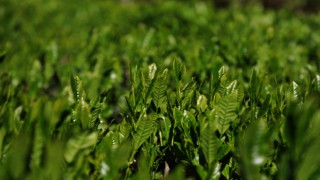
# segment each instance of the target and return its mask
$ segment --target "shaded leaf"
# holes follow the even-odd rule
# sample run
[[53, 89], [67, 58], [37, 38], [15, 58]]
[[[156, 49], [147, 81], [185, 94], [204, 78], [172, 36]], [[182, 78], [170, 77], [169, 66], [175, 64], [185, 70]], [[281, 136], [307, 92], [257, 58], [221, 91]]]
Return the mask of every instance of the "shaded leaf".
[[64, 156], [66, 161], [69, 163], [71, 163], [75, 158], [78, 153], [82, 150], [90, 147], [94, 147], [94, 146], [96, 143], [98, 137], [97, 133], [92, 133], [90, 134], [84, 134], [77, 137], [69, 140], [67, 144], [66, 149]]
[[174, 76], [176, 80], [176, 82], [178, 82], [182, 79], [182, 75], [184, 70], [184, 67], [182, 63], [180, 63], [180, 61], [176, 58], [174, 58], [173, 62], [173, 66]]
[[256, 71], [254, 68], [252, 71], [251, 78], [249, 84], [249, 94], [252, 99], [253, 103], [256, 103], [258, 97], [260, 93], [261, 87], [261, 81], [257, 75]]

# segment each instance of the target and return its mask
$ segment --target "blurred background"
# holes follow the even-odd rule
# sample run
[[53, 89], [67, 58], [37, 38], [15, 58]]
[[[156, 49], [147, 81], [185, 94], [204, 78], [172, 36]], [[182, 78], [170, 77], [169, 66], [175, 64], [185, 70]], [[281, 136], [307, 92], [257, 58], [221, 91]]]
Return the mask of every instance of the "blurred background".
[[[224, 8], [233, 5], [239, 5], [244, 6], [256, 4], [261, 4], [263, 7], [273, 9], [281, 9], [279, 8], [292, 10], [300, 12], [317, 12], [320, 8], [320, 1], [318, 0], [202, 0], [213, 4], [215, 4], [213, 5], [220, 8]], [[126, 2], [150, 2], [150, 0], [123, 0], [121, 1]], [[151, 0], [152, 1], [162, 1], [160, 0]], [[196, 0], [186, 0], [189, 1], [198, 1]], [[182, 1], [186, 1], [184, 0], [179, 0]]]
[[218, 6], [223, 7], [228, 6], [232, 3], [251, 4], [261, 3], [264, 7], [269, 8], [276, 8], [274, 9], [282, 8], [286, 8], [299, 11], [314, 12], [318, 10], [319, 10], [320, 5], [320, 1], [318, 0], [212, 0], [216, 6]]

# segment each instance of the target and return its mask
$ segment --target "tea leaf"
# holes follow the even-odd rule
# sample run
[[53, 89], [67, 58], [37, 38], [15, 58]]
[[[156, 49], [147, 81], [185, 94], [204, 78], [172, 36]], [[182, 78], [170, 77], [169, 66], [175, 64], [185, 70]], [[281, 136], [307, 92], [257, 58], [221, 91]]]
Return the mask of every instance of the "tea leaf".
[[139, 123], [138, 129], [137, 130], [133, 136], [133, 148], [135, 152], [151, 135], [155, 130], [156, 124], [156, 118], [155, 116], [150, 114], [151, 115], [144, 114], [142, 118]]
[[238, 98], [237, 96], [238, 94], [236, 90], [235, 92], [222, 98], [219, 102], [215, 107], [216, 115], [216, 124], [220, 133], [220, 134], [224, 134], [227, 130], [229, 127], [231, 122], [235, 120], [237, 117], [237, 113], [236, 113], [238, 106]]
[[212, 122], [211, 121], [213, 120], [209, 120], [207, 124], [205, 126], [201, 127], [200, 141], [200, 145], [205, 158], [208, 165], [208, 170], [212, 166], [212, 162], [213, 164], [217, 159], [216, 155], [220, 146], [220, 144], [219, 140], [216, 136], [215, 134], [215, 130], [216, 130]]
[[164, 100], [167, 94], [166, 93], [167, 86], [166, 83], [167, 75], [168, 71], [166, 68], [161, 75], [157, 80], [155, 89], [152, 95], [152, 98], [155, 103], [155, 104], [158, 109], [160, 105]]

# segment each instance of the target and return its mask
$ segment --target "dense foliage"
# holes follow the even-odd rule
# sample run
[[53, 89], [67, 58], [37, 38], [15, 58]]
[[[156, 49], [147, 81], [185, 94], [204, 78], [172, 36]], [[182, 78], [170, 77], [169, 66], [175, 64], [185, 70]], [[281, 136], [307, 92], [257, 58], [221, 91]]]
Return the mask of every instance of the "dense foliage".
[[143, 3], [68, 0], [60, 1], [25, 0], [0, 1], [0, 179], [204, 179], [318, 179], [320, 175], [320, 139], [319, 135], [320, 119], [320, 15], [299, 15], [284, 11], [265, 10], [259, 6], [243, 8], [233, 7], [217, 10], [209, 4], [198, 2], [168, 2], [147, 4]]

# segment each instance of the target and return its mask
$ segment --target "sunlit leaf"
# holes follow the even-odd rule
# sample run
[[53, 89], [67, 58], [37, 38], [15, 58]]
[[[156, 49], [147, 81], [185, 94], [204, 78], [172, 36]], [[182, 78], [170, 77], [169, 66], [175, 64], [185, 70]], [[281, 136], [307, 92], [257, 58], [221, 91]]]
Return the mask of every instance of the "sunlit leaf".
[[133, 136], [133, 148], [135, 152], [151, 135], [155, 130], [156, 124], [156, 116], [152, 115], [150, 115], [144, 114], [141, 120], [140, 121], [137, 131]]
[[238, 102], [237, 91], [235, 91], [235, 92], [222, 98], [219, 102], [215, 107], [216, 120], [216, 124], [220, 133], [222, 134], [226, 132], [226, 131], [229, 127], [231, 122], [236, 119], [237, 115], [236, 111], [238, 107]]
[[155, 103], [156, 107], [159, 107], [160, 105], [164, 100], [166, 96], [166, 92], [167, 88], [166, 82], [168, 70], [166, 68], [157, 80], [155, 89], [152, 95], [152, 98]]

